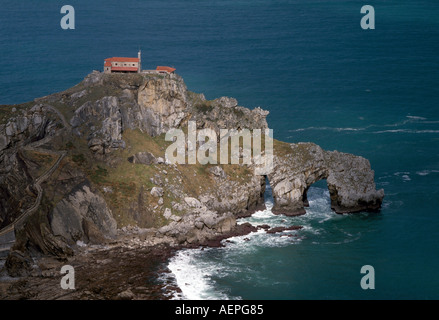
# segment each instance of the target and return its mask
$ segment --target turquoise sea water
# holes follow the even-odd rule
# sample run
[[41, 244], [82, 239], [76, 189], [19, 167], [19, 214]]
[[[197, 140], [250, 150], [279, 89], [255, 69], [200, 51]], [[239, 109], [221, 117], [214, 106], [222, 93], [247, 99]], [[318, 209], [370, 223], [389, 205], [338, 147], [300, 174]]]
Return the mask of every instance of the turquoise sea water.
[[[166, 65], [174, 66], [192, 91], [202, 92], [210, 99], [225, 95], [237, 98], [241, 105], [251, 108], [259, 106], [270, 111], [268, 121], [276, 138], [290, 142], [312, 141], [326, 149], [354, 153], [368, 158], [375, 172], [377, 187], [385, 189], [386, 197], [380, 214], [337, 215], [330, 210], [325, 183], [317, 183], [310, 192], [311, 205], [306, 216], [294, 218], [273, 217], [269, 211], [260, 212], [247, 220], [253, 224], [267, 223], [273, 226], [299, 224], [305, 227], [290, 237], [260, 233], [248, 236], [249, 241], [237, 237], [221, 249], [182, 251], [169, 263], [186, 298], [297, 299], [439, 299], [439, 154], [439, 5], [436, 0], [367, 2], [342, 0], [305, 0], [171, 1], [129, 0], [121, 6], [119, 1], [68, 1], [76, 10], [76, 30], [61, 30], [60, 1], [20, 1], [0, 0], [0, 40], [2, 67], [0, 71], [0, 104], [20, 103], [73, 86], [94, 69], [101, 70], [104, 58], [112, 56], [135, 56], [141, 47], [144, 68]], [[376, 30], [362, 30], [360, 8], [366, 4], [373, 5], [376, 13]], [[375, 290], [361, 290], [362, 265], [372, 265], [375, 269]]]

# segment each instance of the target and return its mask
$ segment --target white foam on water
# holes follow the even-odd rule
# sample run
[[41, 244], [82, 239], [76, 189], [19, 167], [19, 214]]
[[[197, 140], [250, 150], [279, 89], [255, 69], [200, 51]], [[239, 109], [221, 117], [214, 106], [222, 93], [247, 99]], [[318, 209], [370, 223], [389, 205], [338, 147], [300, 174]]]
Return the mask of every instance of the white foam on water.
[[419, 116], [406, 116], [407, 118], [415, 120], [427, 120], [427, 118]]
[[362, 127], [358, 128], [346, 127], [347, 128], [339, 127], [306, 127], [308, 128], [303, 128], [293, 129], [287, 130], [290, 132], [298, 132], [315, 130], [316, 131], [332, 131], [336, 132], [353, 131], [363, 131], [370, 127]]
[[297, 243], [301, 241], [300, 237], [296, 235], [298, 231], [294, 230], [288, 230], [272, 234], [268, 234], [265, 230], [260, 229], [256, 232], [254, 232], [247, 235], [229, 238], [227, 242], [223, 242], [226, 246], [224, 250], [228, 250], [229, 252], [232, 250], [236, 250], [236, 252], [249, 253], [253, 251], [257, 251], [258, 247], [264, 247], [268, 248], [273, 247], [282, 247], [290, 245]]
[[421, 130], [403, 129], [395, 129], [391, 130], [384, 130], [372, 132], [376, 134], [391, 133], [411, 133], [415, 134], [432, 133], [439, 133], [439, 130]]
[[417, 171], [416, 174], [420, 176], [426, 176], [433, 173], [439, 173], [439, 170], [424, 170], [420, 171]]
[[353, 128], [347, 127], [349, 128], [335, 128], [335, 131], [341, 132], [344, 131], [362, 131], [367, 129], [365, 128]]
[[[346, 132], [356, 132], [360, 131], [374, 134], [397, 133], [420, 134], [439, 133], [439, 130], [431, 129], [419, 129], [397, 128], [410, 124], [435, 124], [439, 123], [439, 121], [435, 120], [429, 120], [425, 117], [408, 115], [404, 120], [395, 123], [385, 124], [373, 124], [363, 127], [354, 128], [350, 127], [341, 127], [337, 128], [333, 127], [311, 127], [292, 129], [288, 130], [288, 132], [318, 131]], [[368, 130], [373, 128], [377, 131]], [[386, 128], [396, 128], [394, 129], [384, 129]]]
[[[226, 300], [234, 298], [222, 292], [218, 292], [211, 278], [213, 274], [217, 275], [221, 270], [221, 266], [214, 262], [211, 262], [206, 259], [203, 259], [203, 251], [200, 249], [186, 249], [178, 252], [170, 261], [168, 265], [169, 270], [173, 273], [177, 284], [182, 291], [182, 296], [177, 298], [192, 300]], [[208, 251], [212, 249], [204, 249]]]
[[266, 224], [271, 227], [288, 226], [292, 225], [288, 223], [290, 219], [282, 215], [276, 215], [272, 213], [271, 209], [265, 209], [267, 210], [263, 210], [255, 212], [252, 216], [247, 218], [241, 219], [238, 222], [238, 224], [249, 223], [253, 225], [254, 226], [258, 226]]
[[[274, 215], [271, 210], [272, 204], [271, 200], [266, 200], [266, 210], [257, 211], [250, 217], [238, 220], [239, 224], [247, 222], [255, 226], [268, 225], [272, 228], [281, 226], [286, 227], [298, 224], [304, 228], [297, 230], [288, 230], [272, 234], [268, 234], [263, 228], [246, 235], [233, 237], [223, 240], [224, 248], [191, 249], [180, 250], [169, 262], [168, 267], [182, 293], [179, 295], [175, 293], [173, 299], [185, 299], [198, 300], [217, 299], [224, 300], [241, 298], [232, 296], [225, 289], [221, 291], [215, 279], [226, 277], [230, 275], [242, 273], [247, 267], [242, 261], [242, 257], [255, 255], [262, 248], [284, 247], [299, 244], [308, 237], [316, 238], [325, 234], [325, 226], [319, 227], [318, 225], [329, 221], [346, 218], [346, 216], [335, 214], [330, 208], [329, 191], [325, 189], [312, 187], [307, 191], [310, 204], [305, 215], [294, 217], [289, 217], [281, 215]], [[347, 235], [339, 243], [354, 241], [356, 237]], [[251, 270], [247, 273], [255, 277], [260, 277], [253, 274]]]
[[396, 172], [392, 175], [399, 177], [401, 177], [401, 178], [404, 182], [409, 181], [411, 181], [410, 174], [410, 172]]
[[[174, 295], [174, 299], [206, 300], [211, 299], [218, 299], [222, 300], [233, 299], [240, 299], [240, 297], [233, 297], [224, 292], [218, 292], [218, 288], [212, 276], [216, 277], [233, 273], [241, 270], [233, 270], [233, 266], [230, 262], [235, 260], [234, 256], [250, 255], [254, 253], [261, 247], [267, 248], [272, 247], [284, 247], [301, 241], [300, 237], [295, 236], [296, 231], [288, 231], [272, 234], [267, 234], [265, 230], [260, 229], [247, 235], [232, 237], [222, 241], [225, 247], [221, 248], [208, 248], [203, 251], [200, 249], [187, 249], [179, 251], [169, 262], [168, 267], [172, 273], [178, 286], [182, 290], [182, 295]], [[255, 226], [269, 223], [270, 227], [292, 225], [282, 216], [275, 215], [269, 210], [262, 210], [254, 213], [251, 217], [238, 220], [239, 223], [248, 222]], [[222, 250], [224, 264], [209, 259], [205, 254], [210, 250]]]
[[394, 174], [395, 176], [406, 175], [410, 174], [410, 172], [404, 172], [406, 171], [402, 172], [395, 172]]

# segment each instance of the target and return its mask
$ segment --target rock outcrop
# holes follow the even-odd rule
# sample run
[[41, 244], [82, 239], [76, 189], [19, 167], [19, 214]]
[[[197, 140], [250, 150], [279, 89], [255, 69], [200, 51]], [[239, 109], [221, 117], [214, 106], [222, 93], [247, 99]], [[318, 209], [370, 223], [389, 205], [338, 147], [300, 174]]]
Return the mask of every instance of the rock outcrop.
[[157, 164], [158, 162], [157, 158], [151, 153], [149, 152], [139, 152], [134, 155], [128, 158], [128, 161], [132, 163], [137, 163], [146, 165]]
[[[11, 251], [6, 266], [12, 275], [21, 275], [30, 272], [33, 267], [32, 256], [43, 254], [63, 259], [75, 253], [78, 243], [105, 243], [117, 237], [117, 226], [136, 225], [159, 243], [167, 242], [182, 245], [208, 244], [210, 240], [218, 243], [223, 235], [253, 231], [249, 226], [236, 226], [236, 219], [264, 207], [265, 176], [257, 175], [245, 165], [171, 165], [165, 159], [166, 142], [160, 137], [171, 128], [185, 129], [189, 121], [195, 121], [197, 129], [211, 128], [219, 134], [220, 129], [268, 129], [266, 118], [269, 112], [258, 107], [252, 110], [239, 106], [236, 99], [224, 97], [209, 101], [203, 95], [188, 91], [184, 82], [178, 75], [108, 74], [94, 72], [73, 88], [19, 106], [2, 106], [0, 117], [0, 229], [11, 224], [15, 227], [16, 242]], [[331, 198], [331, 207], [339, 213], [379, 209], [384, 195], [383, 190], [376, 190], [370, 163], [364, 158], [335, 151], [326, 151], [311, 143], [289, 144], [275, 141], [273, 170], [267, 177], [272, 187], [275, 201], [273, 213], [303, 214], [307, 205], [306, 193], [309, 187], [318, 180], [326, 179]], [[15, 226], [17, 219], [33, 205], [38, 209]], [[41, 183], [42, 195], [36, 182], [44, 172], [48, 172]], [[60, 154], [66, 157], [54, 157]]]
[[167, 81], [160, 79], [152, 79], [143, 83], [139, 88], [137, 94], [137, 100], [138, 106], [134, 112], [128, 114], [130, 118], [129, 122], [145, 131], [152, 136], [167, 132], [170, 128], [178, 128], [184, 119], [188, 116], [187, 112], [188, 108], [187, 88], [180, 77], [175, 76]]
[[0, 229], [11, 223], [27, 208], [32, 204], [34, 192], [30, 187], [31, 181], [37, 177], [32, 175], [37, 168], [38, 164], [29, 160], [22, 151], [25, 146], [30, 144], [35, 141], [42, 141], [47, 137], [55, 136], [60, 127], [62, 127], [62, 121], [55, 115], [51, 109], [39, 104], [36, 104], [28, 108], [16, 108], [7, 119], [5, 124], [0, 124], [0, 219]]
[[213, 169], [216, 171], [212, 175], [214, 176], [215, 184], [217, 187], [215, 191], [203, 194], [199, 198], [203, 205], [204, 205], [210, 209], [220, 213], [233, 212], [236, 217], [242, 217], [249, 216], [257, 210], [265, 209], [264, 197], [266, 181], [264, 177], [255, 175], [249, 176], [247, 181], [243, 182], [230, 181], [221, 171]]
[[274, 157], [274, 169], [268, 176], [273, 192], [275, 203], [272, 209], [273, 213], [280, 213], [288, 215], [300, 215], [306, 212], [304, 208], [308, 205], [307, 200], [307, 190], [313, 183], [326, 178], [331, 200], [331, 208], [338, 213], [351, 213], [361, 211], [375, 211], [380, 208], [384, 195], [383, 189], [376, 191], [374, 180], [374, 173], [371, 169], [369, 161], [365, 158], [345, 153], [325, 151], [315, 144], [309, 143], [301, 143], [297, 144], [284, 144], [275, 148]]
[[50, 226], [52, 231], [55, 236], [60, 236], [67, 241], [68, 244], [73, 245], [78, 241], [95, 244], [104, 243], [106, 239], [114, 238], [116, 234], [117, 225], [104, 199], [86, 182], [76, 186], [76, 187], [60, 201], [56, 205], [51, 212], [49, 216]]
[[178, 221], [173, 221], [169, 224], [159, 229], [156, 235], [157, 237], [164, 236], [175, 238], [177, 243], [185, 245], [190, 244], [202, 244], [214, 237], [231, 231], [236, 226], [236, 217], [231, 213], [219, 214], [204, 207], [193, 209], [193, 212], [184, 216]]
[[325, 157], [329, 173], [327, 179], [328, 188], [330, 193], [331, 201], [331, 208], [338, 213], [350, 213], [362, 211], [378, 211], [381, 207], [382, 201], [384, 197], [384, 189], [377, 190], [374, 181], [374, 172], [371, 168], [370, 162], [365, 158], [335, 151], [333, 152], [326, 152]]
[[[177, 74], [165, 79], [158, 77], [147, 77], [139, 75], [126, 75], [123, 80], [117, 75], [93, 73], [84, 80], [83, 84], [87, 84], [87, 95], [109, 91], [110, 94], [99, 99], [86, 101], [75, 110], [70, 122], [74, 133], [81, 137], [86, 137], [91, 151], [103, 158], [115, 150], [126, 148], [122, 135], [123, 131], [129, 129], [138, 129], [153, 137], [165, 133], [172, 128], [181, 128], [190, 120], [196, 122], [198, 129], [211, 128], [219, 135], [220, 129], [251, 129], [255, 128], [262, 129], [267, 128], [266, 116], [268, 112], [258, 107], [253, 110], [238, 106], [236, 99], [224, 97], [211, 101], [206, 101], [203, 95], [188, 92], [184, 81]], [[70, 95], [69, 103], [74, 104], [88, 96], [81, 91]]]

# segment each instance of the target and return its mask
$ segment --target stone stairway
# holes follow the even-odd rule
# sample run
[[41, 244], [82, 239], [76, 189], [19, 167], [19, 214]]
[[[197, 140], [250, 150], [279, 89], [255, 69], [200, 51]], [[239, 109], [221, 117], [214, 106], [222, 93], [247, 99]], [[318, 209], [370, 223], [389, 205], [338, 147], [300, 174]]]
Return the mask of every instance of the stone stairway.
[[[5, 259], [15, 242], [15, 234], [14, 230], [15, 226], [26, 219], [26, 218], [37, 210], [41, 202], [43, 191], [41, 184], [51, 176], [54, 171], [58, 168], [61, 161], [67, 155], [67, 151], [54, 151], [40, 148], [40, 146], [50, 141], [54, 137], [48, 136], [38, 141], [34, 142], [29, 145], [24, 147], [24, 149], [38, 151], [58, 156], [57, 160], [48, 170], [35, 180], [33, 185], [37, 192], [37, 197], [33, 205], [29, 208], [11, 224], [1, 230], [0, 231], [0, 259]], [[62, 114], [55, 108], [49, 105], [44, 105], [44, 107], [56, 113], [62, 121], [64, 125], [64, 129], [70, 129], [70, 126], [67, 122]]]
[[15, 242], [15, 234], [13, 229], [8, 232], [4, 233], [0, 235], [0, 259], [6, 259], [11, 247], [12, 247]]

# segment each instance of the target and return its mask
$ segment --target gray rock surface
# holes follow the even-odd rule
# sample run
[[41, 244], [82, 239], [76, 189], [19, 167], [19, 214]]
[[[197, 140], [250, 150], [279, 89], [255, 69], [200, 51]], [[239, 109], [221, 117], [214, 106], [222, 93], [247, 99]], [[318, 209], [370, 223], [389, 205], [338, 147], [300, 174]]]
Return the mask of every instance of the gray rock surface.
[[223, 169], [219, 166], [215, 166], [211, 168], [210, 167], [209, 172], [218, 177], [224, 179], [226, 178], [226, 174]]
[[113, 217], [111, 212], [103, 198], [97, 194], [95, 190], [92, 191], [91, 187], [85, 183], [77, 187], [54, 207], [50, 218], [52, 231], [55, 236], [62, 236], [70, 244], [74, 244], [79, 240], [85, 242], [100, 243], [103, 238], [115, 238], [117, 225]]
[[147, 165], [156, 164], [159, 162], [158, 161], [154, 155], [152, 153], [148, 152], [139, 152], [134, 155], [128, 158], [128, 162], [129, 161], [132, 163], [144, 164]]
[[275, 202], [272, 212], [290, 215], [298, 215], [306, 213], [303, 207], [307, 206], [306, 193], [309, 187], [319, 180], [326, 179], [330, 193], [332, 209], [338, 213], [343, 213], [363, 211], [374, 211], [380, 208], [384, 195], [384, 190], [376, 190], [373, 171], [368, 160], [358, 156], [334, 151], [325, 151], [315, 144], [309, 143], [300, 143], [298, 144], [290, 144], [291, 152], [285, 152], [281, 155], [275, 153], [274, 160], [274, 169], [268, 177], [273, 190], [273, 195]]
[[172, 215], [171, 209], [167, 208], [166, 207], [163, 215], [166, 219], [170, 219]]
[[163, 188], [157, 187], [153, 187], [151, 190], [151, 195], [158, 198], [163, 196]]
[[118, 298], [122, 300], [131, 300], [135, 297], [134, 296], [133, 292], [129, 289], [126, 290], [118, 294]]
[[121, 135], [124, 129], [139, 129], [153, 137], [166, 132], [172, 128], [179, 128], [187, 124], [189, 120], [196, 121], [198, 129], [212, 128], [219, 134], [219, 129], [254, 128], [262, 129], [267, 127], [266, 117], [269, 113], [259, 108], [252, 110], [238, 106], [236, 99], [224, 97], [209, 102], [205, 100], [204, 96], [191, 93], [190, 95], [183, 80], [177, 75], [165, 80], [158, 78], [143, 78], [139, 76], [131, 79], [133, 83], [127, 83], [127, 80], [116, 81], [111, 75], [101, 74], [91, 74], [85, 82], [94, 86], [115, 87], [115, 92], [120, 92], [119, 96], [108, 96], [94, 102], [89, 100], [75, 110], [75, 115], [71, 120], [71, 124], [81, 136], [87, 136], [90, 149], [100, 156], [109, 154], [116, 149], [125, 147]]
[[331, 207], [338, 213], [349, 213], [368, 210], [375, 211], [380, 209], [384, 195], [384, 189], [377, 190], [374, 181], [374, 172], [371, 168], [370, 163], [367, 159], [350, 154], [342, 153], [335, 151], [333, 152], [326, 152], [325, 157], [329, 173], [327, 179], [327, 183], [331, 198]]
[[[29, 252], [48, 254], [64, 259], [72, 253], [76, 243], [104, 243], [116, 234], [116, 223], [110, 209], [111, 200], [121, 194], [120, 186], [126, 194], [136, 189], [135, 201], [131, 200], [126, 209], [128, 221], [148, 229], [147, 235], [153, 235], [152, 243], [174, 241], [180, 244], [204, 243], [208, 240], [235, 229], [237, 217], [247, 215], [264, 206], [265, 177], [246, 172], [239, 165], [236, 171], [217, 165], [206, 169], [182, 170], [166, 161], [166, 156], [156, 157], [164, 144], [156, 144], [154, 150], [141, 150], [136, 143], [127, 145], [130, 130], [146, 137], [152, 146], [157, 136], [172, 128], [185, 128], [189, 121], [195, 121], [197, 129], [210, 128], [219, 133], [220, 129], [263, 129], [268, 127], [266, 119], [268, 112], [258, 107], [252, 110], [239, 106], [236, 99], [225, 96], [208, 102], [203, 95], [188, 91], [184, 82], [178, 75], [162, 77], [137, 74], [115, 75], [92, 72], [77, 87], [39, 99], [21, 106], [14, 106], [0, 124], [0, 228], [11, 224], [21, 213], [34, 204], [37, 193], [34, 182], [41, 174], [40, 163], [26, 153], [33, 146], [34, 157], [45, 156], [47, 162], [53, 161], [47, 155], [66, 150], [69, 154], [43, 186], [44, 193], [37, 211], [22, 224], [16, 227], [16, 244], [11, 251], [8, 266], [13, 275], [29, 271]], [[380, 209], [384, 194], [383, 190], [376, 190], [373, 171], [368, 160], [350, 154], [324, 150], [312, 143], [285, 144], [274, 152], [274, 170], [268, 175], [275, 201], [273, 212], [293, 215], [305, 213], [307, 189], [316, 181], [326, 179], [331, 198], [331, 206], [338, 213]], [[105, 162], [106, 171], [110, 171], [122, 161], [147, 165], [145, 178], [137, 189], [128, 182], [107, 183], [104, 176], [96, 176], [96, 163]], [[103, 195], [86, 179], [91, 177], [104, 179]], [[183, 187], [184, 183], [193, 179], [199, 181], [199, 185]], [[144, 174], [141, 167], [126, 163], [127, 167], [139, 169], [139, 175]], [[84, 161], [89, 161], [89, 167], [81, 167], [81, 158], [85, 153]], [[36, 150], [43, 145], [46, 151]], [[151, 181], [155, 186], [149, 191]]]
[[158, 230], [157, 237], [166, 236], [176, 239], [177, 243], [182, 244], [193, 244], [202, 243], [214, 237], [222, 234], [231, 231], [236, 224], [236, 217], [231, 213], [218, 214], [205, 208], [199, 208], [202, 210], [197, 210], [184, 216], [179, 221], [174, 221]]
[[201, 208], [202, 206], [201, 202], [197, 199], [192, 197], [185, 197], [184, 200], [188, 206], [192, 207], [193, 208]]

